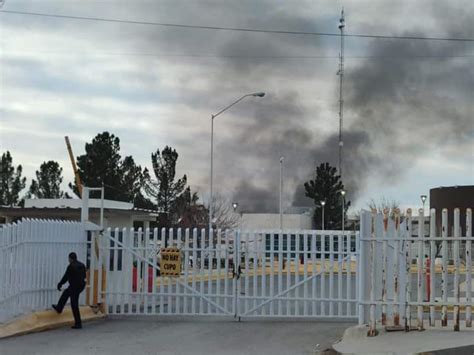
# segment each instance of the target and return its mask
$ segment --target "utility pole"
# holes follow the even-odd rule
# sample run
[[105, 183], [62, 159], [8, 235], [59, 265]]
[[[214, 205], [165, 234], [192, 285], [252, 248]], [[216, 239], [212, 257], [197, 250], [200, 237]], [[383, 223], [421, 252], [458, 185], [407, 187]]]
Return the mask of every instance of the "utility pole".
[[344, 13], [344, 9], [342, 9], [341, 14], [340, 22], [338, 27], [340, 31], [340, 41], [341, 47], [339, 59], [340, 59], [338, 72], [339, 78], [339, 139], [339, 174], [342, 180], [343, 151], [343, 102], [343, 87], [344, 65], [344, 32], [345, 24]]

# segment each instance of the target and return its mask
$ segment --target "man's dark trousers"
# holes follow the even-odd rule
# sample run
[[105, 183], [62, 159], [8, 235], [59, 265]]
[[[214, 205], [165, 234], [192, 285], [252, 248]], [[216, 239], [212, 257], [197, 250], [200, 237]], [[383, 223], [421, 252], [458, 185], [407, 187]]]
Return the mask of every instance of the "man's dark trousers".
[[84, 286], [79, 288], [75, 288], [69, 287], [64, 290], [58, 302], [57, 307], [57, 312], [61, 313], [69, 297], [71, 302], [71, 306], [75, 322], [75, 326], [82, 326], [79, 308], [79, 297], [80, 293], [84, 290]]

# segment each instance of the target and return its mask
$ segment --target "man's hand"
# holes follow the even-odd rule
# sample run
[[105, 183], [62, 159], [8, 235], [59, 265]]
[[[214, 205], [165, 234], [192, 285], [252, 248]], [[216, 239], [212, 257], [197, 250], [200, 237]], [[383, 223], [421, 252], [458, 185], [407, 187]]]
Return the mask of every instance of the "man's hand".
[[61, 291], [61, 287], [62, 287], [61, 283], [58, 283], [57, 286], [58, 291]]

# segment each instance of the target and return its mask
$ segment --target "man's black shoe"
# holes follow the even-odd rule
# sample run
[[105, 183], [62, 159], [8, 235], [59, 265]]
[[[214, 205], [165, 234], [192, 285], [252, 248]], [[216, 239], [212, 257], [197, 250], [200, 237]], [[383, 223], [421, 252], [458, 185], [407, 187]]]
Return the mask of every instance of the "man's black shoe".
[[70, 328], [72, 329], [82, 329], [82, 325], [75, 325]]
[[52, 307], [59, 315], [61, 312], [58, 308], [57, 305], [53, 304]]

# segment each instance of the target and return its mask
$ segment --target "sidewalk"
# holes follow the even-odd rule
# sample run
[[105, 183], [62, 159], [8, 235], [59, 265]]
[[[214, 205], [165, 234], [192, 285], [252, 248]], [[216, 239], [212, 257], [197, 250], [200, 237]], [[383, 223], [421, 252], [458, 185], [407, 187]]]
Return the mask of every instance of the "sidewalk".
[[347, 329], [341, 341], [333, 345], [334, 350], [342, 354], [391, 354], [396, 355], [400, 354], [439, 353], [450, 353], [460, 355], [467, 354], [472, 355], [474, 352], [474, 329], [467, 329], [465, 328], [458, 332], [454, 332], [451, 324], [446, 328], [437, 327], [433, 328], [428, 328], [424, 331], [396, 332], [387, 332], [381, 327], [378, 329], [379, 333], [376, 337], [367, 337], [368, 326], [355, 326]]
[[[0, 339], [15, 336], [52, 329], [63, 327], [67, 325], [72, 325], [74, 322], [72, 312], [69, 306], [60, 314], [58, 314], [52, 310], [40, 311], [23, 316], [13, 320], [10, 322], [0, 326]], [[90, 306], [82, 306], [80, 309], [81, 317], [83, 322], [100, 319], [105, 317], [105, 315], [99, 312], [94, 312]]]

